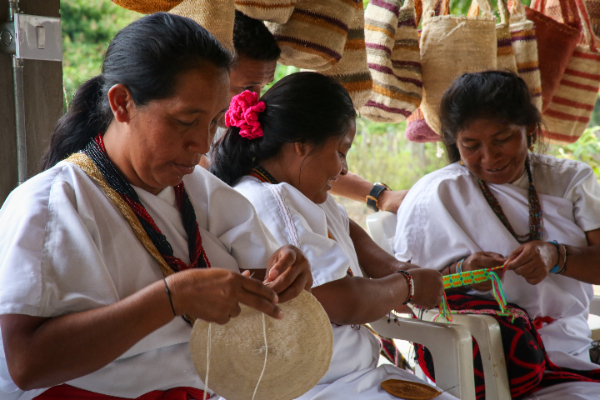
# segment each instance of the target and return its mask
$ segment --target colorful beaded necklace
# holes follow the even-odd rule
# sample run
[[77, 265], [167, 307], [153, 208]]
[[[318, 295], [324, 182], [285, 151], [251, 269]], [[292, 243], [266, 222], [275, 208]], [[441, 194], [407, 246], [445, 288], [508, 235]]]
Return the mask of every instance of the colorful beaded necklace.
[[519, 235], [515, 232], [503, 211], [499, 203], [489, 188], [486, 182], [480, 179], [477, 180], [487, 202], [502, 223], [516, 240], [520, 243], [524, 243], [535, 240], [539, 240], [542, 238], [543, 226], [543, 214], [534, 184], [530, 166], [529, 157], [525, 162], [525, 169], [527, 173], [529, 182], [528, 197], [529, 219], [529, 234], [523, 235]]
[[210, 268], [211, 266], [203, 247], [195, 212], [192, 204], [185, 190], [183, 182], [174, 187], [177, 206], [181, 214], [183, 225], [188, 237], [188, 245], [190, 264], [188, 265], [182, 260], [175, 256], [171, 245], [156, 224], [141, 202], [133, 187], [126, 181], [107, 157], [102, 137], [100, 134], [90, 142], [83, 151], [94, 163], [102, 174], [109, 186], [116, 191], [131, 208], [137, 217], [148, 236], [158, 251], [174, 272], [192, 268]]

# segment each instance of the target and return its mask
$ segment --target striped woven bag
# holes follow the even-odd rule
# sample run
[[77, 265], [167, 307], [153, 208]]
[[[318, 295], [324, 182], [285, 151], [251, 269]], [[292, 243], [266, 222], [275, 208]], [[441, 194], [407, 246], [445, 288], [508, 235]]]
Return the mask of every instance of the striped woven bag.
[[370, 96], [373, 82], [370, 71], [367, 64], [367, 57], [365, 43], [365, 14], [364, 7], [362, 2], [357, 2], [355, 10], [355, 15], [349, 27], [348, 35], [341, 60], [331, 68], [321, 72], [325, 75], [330, 76], [340, 83], [348, 91], [356, 109], [360, 109], [368, 100]]
[[183, 0], [181, 3], [169, 11], [170, 13], [190, 18], [206, 29], [228, 50], [233, 53], [234, 52], [233, 39], [233, 31], [235, 16], [235, 9], [234, 0]]
[[181, 0], [112, 0], [112, 2], [121, 7], [126, 9], [145, 14], [149, 14], [157, 12], [165, 12], [170, 10], [177, 5], [183, 1]]
[[285, 25], [267, 21], [266, 25], [273, 34], [281, 50], [280, 64], [315, 70], [325, 70], [332, 67], [341, 59], [348, 33], [349, 25], [354, 17], [356, 5], [363, 0], [297, 0], [294, 11]]
[[578, 44], [568, 62], [561, 80], [548, 107], [543, 114], [545, 125], [544, 136], [553, 142], [564, 143], [573, 143], [582, 135], [590, 120], [600, 87], [600, 53], [597, 47], [597, 39], [593, 33], [587, 11], [582, 0], [576, 0], [582, 22], [585, 43]]
[[531, 8], [525, 6], [527, 18], [535, 24], [542, 92], [542, 112], [547, 108], [558, 85], [568, 62], [581, 36], [580, 25], [580, 20], [574, 0], [562, 0], [559, 15], [553, 14], [557, 19], [552, 18], [546, 8], [546, 0], [533, 0]]
[[509, 4], [509, 11], [511, 15], [510, 26], [510, 32], [512, 41], [512, 45], [517, 65], [517, 69], [518, 75], [527, 83], [533, 102], [540, 111], [542, 108], [542, 96], [541, 79], [539, 67], [537, 42], [534, 22], [527, 20], [525, 9], [520, 0], [512, 0]]
[[413, 0], [406, 0], [401, 7], [401, 0], [371, 0], [367, 8], [365, 16], [365, 38], [367, 50], [367, 62], [373, 78], [373, 87], [371, 96], [365, 106], [360, 109], [362, 115], [374, 121], [395, 123], [403, 121], [417, 109], [422, 99], [422, 88], [418, 33], [416, 23], [416, 15]]
[[287, 22], [292, 14], [297, 0], [235, 0], [235, 6], [237, 10], [250, 17], [259, 20], [269, 21], [283, 24]]

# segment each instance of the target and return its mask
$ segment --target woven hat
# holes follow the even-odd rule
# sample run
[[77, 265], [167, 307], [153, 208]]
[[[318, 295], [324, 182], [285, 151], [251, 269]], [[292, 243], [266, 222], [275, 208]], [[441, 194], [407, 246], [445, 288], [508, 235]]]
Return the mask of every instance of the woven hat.
[[[209, 373], [206, 387], [228, 400], [273, 400], [291, 400], [301, 396], [317, 384], [329, 369], [333, 348], [333, 335], [329, 318], [320, 304], [310, 293], [304, 291], [296, 298], [279, 306], [284, 311], [284, 317], [280, 320], [273, 319], [251, 308], [241, 305], [242, 313], [225, 325], [210, 324], [198, 319], [193, 328], [190, 340], [190, 351], [195, 368], [201, 379], [205, 379], [207, 368], [207, 350], [210, 343]], [[260, 379], [265, 361], [265, 341], [263, 327], [263, 320], [266, 333], [267, 360], [264, 373]], [[257, 382], [258, 388], [254, 397]]]
[[183, 1], [181, 0], [111, 0], [116, 4], [123, 8], [137, 12], [147, 14], [158, 12], [165, 12], [170, 10], [177, 5]]
[[233, 53], [234, 52], [233, 39], [233, 32], [235, 16], [235, 5], [234, 0], [183, 0], [177, 6], [170, 10], [170, 13], [181, 16], [191, 18], [207, 30], [228, 50]]
[[237, 10], [250, 17], [255, 19], [283, 24], [287, 22], [292, 14], [297, 0], [235, 0], [235, 6]]

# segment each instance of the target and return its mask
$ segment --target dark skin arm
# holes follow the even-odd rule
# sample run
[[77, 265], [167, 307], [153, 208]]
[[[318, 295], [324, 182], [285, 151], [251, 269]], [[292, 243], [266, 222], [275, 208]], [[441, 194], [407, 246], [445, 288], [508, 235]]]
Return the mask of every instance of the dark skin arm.
[[[373, 186], [372, 183], [355, 174], [349, 172], [345, 175], [340, 175], [336, 181], [332, 182], [332, 189], [329, 193], [348, 198], [362, 203], [366, 203], [366, 198], [369, 194]], [[393, 191], [385, 190], [378, 196], [378, 208], [383, 211], [388, 211], [396, 213], [405, 196], [406, 196], [409, 190]]]
[[[556, 265], [559, 257], [556, 247], [551, 243], [540, 241], [532, 241], [522, 245], [513, 252], [508, 258], [506, 268], [524, 277], [528, 283], [535, 285], [539, 283], [548, 275], [550, 270]], [[600, 285], [600, 229], [595, 230], [586, 232], [588, 246], [581, 247], [567, 246], [567, 268], [563, 275], [583, 282]], [[564, 256], [562, 246], [559, 246], [561, 261]]]
[[[150, 285], [116, 303], [99, 308], [52, 318], [43, 318], [17, 314], [1, 315], [0, 320], [1, 330], [9, 372], [16, 385], [24, 390], [54, 386], [96, 371], [116, 359], [144, 337], [174, 319], [163, 280]], [[292, 246], [283, 246], [269, 261], [269, 285], [241, 274], [219, 268], [186, 270], [169, 276], [167, 280], [177, 315], [187, 314], [206, 321], [224, 324], [241, 312], [239, 303], [245, 304], [275, 318], [282, 318], [283, 314], [277, 305], [279, 299], [276, 289], [285, 297], [297, 295], [304, 287], [312, 285], [310, 266], [300, 251]]]
[[366, 232], [351, 219], [350, 224], [350, 234], [357, 252], [359, 262], [369, 277], [347, 277], [313, 288], [312, 293], [321, 303], [328, 314], [332, 322], [340, 325], [361, 324], [372, 322], [386, 315], [392, 310], [403, 312], [411, 312], [403, 303], [409, 298], [408, 286], [405, 278], [395, 271], [400, 269], [409, 270], [415, 287], [415, 295], [412, 302], [425, 308], [433, 308], [439, 304], [443, 291], [442, 276], [437, 270], [423, 269], [411, 264], [400, 262], [377, 246]]

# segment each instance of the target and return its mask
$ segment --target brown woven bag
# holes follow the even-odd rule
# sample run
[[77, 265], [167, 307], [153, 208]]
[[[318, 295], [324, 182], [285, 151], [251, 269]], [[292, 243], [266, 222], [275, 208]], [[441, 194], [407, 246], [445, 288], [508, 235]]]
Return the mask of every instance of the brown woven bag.
[[356, 109], [360, 109], [368, 100], [371, 94], [372, 86], [373, 82], [369, 68], [367, 64], [367, 56], [365, 44], [365, 12], [362, 2], [357, 2], [355, 10], [355, 15], [349, 27], [348, 35], [341, 60], [331, 68], [321, 72], [325, 75], [330, 76], [344, 86], [349, 93]]
[[542, 93], [542, 111], [546, 110], [559, 83], [569, 60], [581, 36], [580, 27], [580, 20], [574, 0], [564, 0], [559, 8], [564, 23], [547, 16], [545, 0], [535, 0], [532, 8], [526, 7], [527, 19], [535, 24], [537, 41]]
[[183, 1], [181, 0], [111, 0], [116, 4], [123, 8], [137, 12], [145, 14], [149, 14], [157, 12], [165, 12], [170, 10], [177, 5]]
[[235, 0], [235, 6], [237, 10], [250, 17], [259, 20], [269, 21], [283, 24], [287, 22], [292, 14], [297, 0]]
[[593, 33], [600, 38], [600, 0], [586, 0], [585, 3], [589, 15]]
[[183, 0], [179, 5], [170, 10], [170, 13], [190, 18], [195, 21], [207, 30], [228, 50], [233, 53], [234, 52], [233, 39], [233, 31], [235, 15], [235, 9], [234, 0]]
[[434, 16], [434, 0], [425, 0], [423, 4], [423, 16], [421, 42], [421, 60], [423, 71], [423, 100], [421, 104], [421, 109], [429, 126], [437, 133], [441, 135], [441, 127], [439, 119], [439, 107], [442, 96], [451, 83], [463, 73], [476, 72], [497, 68], [497, 54], [496, 23], [491, 5], [488, 0], [478, 0], [481, 15], [477, 19], [464, 16]]
[[362, 3], [362, 0], [297, 0], [295, 8], [288, 21], [284, 24], [268, 22], [267, 26], [273, 34], [281, 50], [280, 64], [315, 70], [326, 70], [336, 64], [342, 57], [350, 23], [354, 17], [357, 3]]
[[566, 143], [573, 143], [582, 135], [590, 120], [600, 87], [600, 53], [598, 47], [597, 39], [593, 33], [587, 11], [582, 0], [576, 0], [582, 22], [585, 42], [577, 45], [565, 69], [564, 73], [551, 101], [543, 115], [545, 125], [544, 134], [551, 142]]

